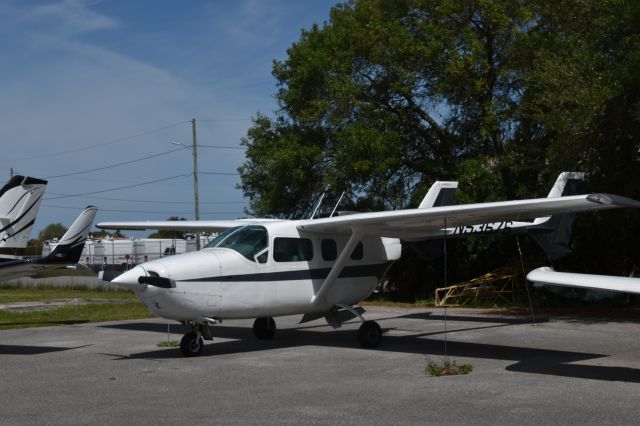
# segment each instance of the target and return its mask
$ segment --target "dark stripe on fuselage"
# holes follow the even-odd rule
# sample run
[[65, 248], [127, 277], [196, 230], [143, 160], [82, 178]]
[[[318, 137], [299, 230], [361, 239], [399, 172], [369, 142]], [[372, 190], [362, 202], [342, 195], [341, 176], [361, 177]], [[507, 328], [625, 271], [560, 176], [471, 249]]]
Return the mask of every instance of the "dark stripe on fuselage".
[[79, 262], [86, 240], [82, 235], [77, 240], [67, 244], [58, 244], [55, 248], [46, 258], [46, 262], [62, 264], [69, 263], [73, 264]]
[[8, 211], [7, 215], [11, 214], [11, 213], [19, 204], [23, 199], [24, 198], [30, 195], [33, 190], [31, 190], [26, 192], [25, 192], [14, 204], [10, 210]]
[[[19, 217], [15, 220], [4, 227], [4, 228], [0, 229], [0, 232], [4, 232], [6, 230], [10, 228], [17, 223], [25, 216], [26, 216], [29, 211], [35, 206], [42, 197], [43, 194], [42, 194], [37, 198], [35, 202], [31, 204], [27, 210]], [[12, 234], [16, 236], [16, 233]]]
[[[231, 275], [185, 280], [176, 280], [186, 282], [252, 282], [275, 281], [287, 281], [311, 279], [322, 279], [326, 278], [332, 268], [317, 268], [315, 269], [309, 269], [289, 271], [282, 271], [261, 273], [249, 274]], [[354, 278], [374, 276], [378, 279], [382, 277], [392, 262], [379, 263], [381, 264], [366, 265], [348, 266], [344, 267], [338, 278]]]
[[34, 219], [18, 230], [12, 234], [11, 235], [7, 234], [6, 238], [12, 238], [16, 235], [17, 235], [26, 229], [34, 225], [35, 221], [35, 217]]

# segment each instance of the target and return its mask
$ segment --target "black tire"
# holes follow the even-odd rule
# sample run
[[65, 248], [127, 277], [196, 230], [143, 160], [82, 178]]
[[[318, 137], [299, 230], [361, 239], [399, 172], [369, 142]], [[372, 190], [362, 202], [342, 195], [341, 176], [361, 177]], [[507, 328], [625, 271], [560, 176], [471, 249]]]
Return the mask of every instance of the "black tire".
[[274, 319], [270, 317], [265, 318], [258, 318], [254, 321], [253, 328], [254, 333], [257, 338], [261, 340], [268, 340], [273, 338], [275, 334], [276, 330], [276, 325]]
[[373, 348], [377, 347], [380, 343], [382, 338], [382, 331], [379, 325], [374, 321], [365, 321], [360, 327], [358, 331], [358, 338], [360, 345], [364, 348]]
[[180, 344], [180, 348], [183, 355], [188, 357], [192, 356], [196, 356], [200, 354], [203, 350], [204, 344], [203, 338], [196, 333], [193, 332], [185, 334], [181, 340]]

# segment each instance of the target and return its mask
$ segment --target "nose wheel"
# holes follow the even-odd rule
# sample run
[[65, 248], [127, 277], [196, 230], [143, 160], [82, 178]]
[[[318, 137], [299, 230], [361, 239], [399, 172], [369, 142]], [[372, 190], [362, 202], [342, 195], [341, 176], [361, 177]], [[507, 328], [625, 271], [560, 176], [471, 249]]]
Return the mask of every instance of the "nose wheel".
[[196, 332], [191, 332], [184, 335], [180, 343], [180, 347], [182, 354], [188, 357], [191, 356], [195, 356], [199, 355], [202, 351], [204, 346], [204, 342], [203, 338], [200, 333]]
[[263, 340], [268, 340], [273, 338], [276, 330], [276, 325], [274, 319], [270, 317], [264, 318], [258, 318], [254, 321], [253, 328], [254, 334], [258, 339]]

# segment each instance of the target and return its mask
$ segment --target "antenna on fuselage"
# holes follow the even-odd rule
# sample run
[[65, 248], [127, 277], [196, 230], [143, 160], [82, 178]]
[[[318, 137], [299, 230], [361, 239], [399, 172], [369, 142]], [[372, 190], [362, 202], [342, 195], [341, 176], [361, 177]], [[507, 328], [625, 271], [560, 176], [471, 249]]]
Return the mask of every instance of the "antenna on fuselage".
[[345, 191], [343, 191], [332, 211], [329, 217], [332, 217], [340, 203], [345, 193]]
[[326, 192], [323, 192], [312, 214], [309, 219], [313, 219], [315, 217], [316, 213], [320, 207], [324, 197], [325, 197]]

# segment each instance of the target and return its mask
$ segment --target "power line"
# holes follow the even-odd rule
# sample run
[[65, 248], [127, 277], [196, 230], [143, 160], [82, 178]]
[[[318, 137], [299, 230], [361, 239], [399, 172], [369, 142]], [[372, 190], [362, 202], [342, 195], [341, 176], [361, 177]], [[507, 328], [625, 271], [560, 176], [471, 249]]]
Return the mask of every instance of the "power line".
[[225, 118], [221, 119], [198, 119], [198, 122], [220, 122], [239, 121], [250, 121], [253, 119], [251, 118]]
[[80, 148], [62, 151], [55, 153], [45, 154], [34, 156], [0, 161], [3, 163], [27, 160], [52, 157], [77, 152], [89, 150], [98, 147], [115, 144], [131, 140], [140, 137], [155, 133], [184, 124], [190, 121], [181, 121], [176, 123], [150, 130], [142, 132], [129, 136], [109, 141], [87, 146]]
[[74, 172], [53, 176], [46, 177], [43, 179], [52, 179], [71, 176], [75, 175], [88, 173], [107, 169], [117, 167], [134, 163], [154, 158], [172, 153], [178, 151], [185, 149], [181, 147], [176, 149], [136, 159], [124, 162], [112, 164], [110, 165], [97, 168]]
[[[141, 200], [135, 199], [117, 198], [109, 197], [89, 196], [77, 197], [82, 198], [91, 199], [111, 201], [130, 202], [144, 203], [161, 204], [187, 204], [191, 205], [193, 203], [190, 201], [180, 201], [158, 200]], [[243, 201], [214, 201], [212, 202], [200, 202], [200, 204], [222, 205], [229, 204], [247, 204]], [[58, 193], [52, 192], [46, 192], [51, 195], [67, 196], [67, 194]], [[44, 198], [45, 202], [54, 198]]]
[[77, 194], [66, 194], [59, 196], [50, 198], [47, 200], [52, 200], [66, 198], [81, 197], [94, 194], [109, 192], [137, 187], [151, 184], [170, 180], [175, 179], [182, 177], [187, 177], [192, 175], [192, 173], [187, 174], [182, 174], [169, 177], [141, 183], [125, 186], [108, 189]]
[[244, 150], [248, 149], [246, 147], [236, 146], [230, 146], [210, 145], [205, 145], [199, 144], [196, 146], [201, 147], [207, 148], [224, 149], [231, 149]]
[[234, 176], [239, 176], [239, 173], [235, 172], [199, 172], [199, 174], [206, 175], [215, 175]]

